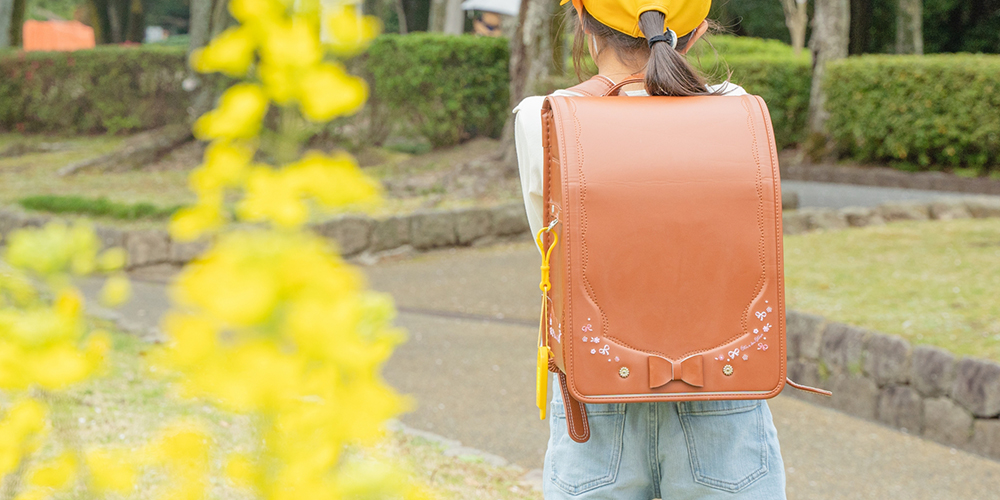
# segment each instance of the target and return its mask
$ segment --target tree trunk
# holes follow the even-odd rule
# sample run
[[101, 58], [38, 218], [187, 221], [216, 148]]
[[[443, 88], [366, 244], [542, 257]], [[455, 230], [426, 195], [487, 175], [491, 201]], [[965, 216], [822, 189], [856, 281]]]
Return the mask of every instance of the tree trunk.
[[810, 155], [814, 158], [825, 157], [832, 153], [832, 149], [825, 125], [830, 115], [825, 107], [826, 96], [822, 86], [827, 62], [848, 57], [850, 19], [850, 0], [816, 0], [814, 9], [813, 30], [810, 44], [813, 56], [813, 71], [809, 109], [809, 145]]
[[11, 32], [13, 12], [14, 3], [13, 0], [0, 0], [0, 50], [11, 46]]
[[395, 0], [394, 2], [397, 15], [398, 19], [399, 33], [404, 35], [408, 33], [408, 29], [406, 16], [404, 6], [404, 0]]
[[429, 18], [427, 32], [442, 32], [444, 29], [445, 20], [447, 9], [448, 0], [430, 0]]
[[465, 13], [461, 7], [462, 0], [446, 0], [445, 6], [446, 8], [445, 19], [443, 27], [443, 32], [447, 34], [460, 35], [464, 32], [465, 24]]
[[10, 7], [10, 13], [8, 30], [2, 34], [7, 35], [8, 46], [13, 47], [19, 47], [22, 45], [23, 27], [27, 4], [26, 0], [12, 0]]
[[141, 0], [131, 0], [127, 20], [127, 28], [125, 38], [126, 42], [142, 43], [145, 38], [145, 16], [143, 6]]
[[806, 33], [808, 24], [808, 0], [782, 0], [786, 26], [788, 27], [794, 52], [797, 56], [802, 51], [805, 46]]
[[923, 54], [922, 11], [922, 0], [899, 0], [897, 12], [896, 35], [896, 52], [899, 54]]
[[[225, 4], [225, 0], [190, 0], [190, 16], [188, 56], [194, 51], [207, 45], [211, 39], [213, 31], [212, 27], [214, 3]], [[191, 92], [196, 92], [189, 110], [189, 121], [193, 123], [200, 116], [211, 109], [214, 98], [212, 87], [203, 84], [203, 77], [189, 68], [187, 77], [185, 81], [185, 89]]]
[[89, 12], [92, 18], [90, 24], [93, 28], [95, 33], [95, 40], [97, 44], [101, 44], [114, 43], [111, 34], [111, 23], [109, 17], [109, 0], [89, 0]]
[[[549, 35], [550, 19], [557, 5], [556, 2], [545, 0], [521, 0], [519, 20], [514, 36], [510, 40], [510, 80], [509, 93], [511, 109], [533, 92], [541, 79], [548, 77], [552, 54]], [[501, 137], [500, 160], [508, 171], [515, 174], [517, 167], [516, 151], [514, 140], [514, 114], [509, 114]]]

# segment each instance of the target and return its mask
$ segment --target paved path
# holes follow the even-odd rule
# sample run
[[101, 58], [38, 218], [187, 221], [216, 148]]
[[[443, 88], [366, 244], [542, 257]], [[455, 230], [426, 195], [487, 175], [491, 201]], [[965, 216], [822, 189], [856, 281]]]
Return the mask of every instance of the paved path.
[[[402, 418], [403, 423], [461, 441], [465, 445], [496, 454], [529, 469], [540, 468], [548, 433], [547, 423], [538, 421], [533, 401], [533, 377], [538, 253], [529, 243], [477, 249], [447, 250], [365, 268], [373, 287], [393, 294], [401, 312], [397, 322], [409, 331], [410, 341], [399, 348], [388, 364], [384, 374], [393, 385], [414, 397], [417, 408]], [[789, 499], [1000, 499], [1000, 463], [955, 450], [782, 395], [771, 403], [786, 465]], [[135, 282], [135, 299], [123, 312], [137, 327], [154, 325], [165, 304], [162, 281]], [[85, 283], [89, 296], [97, 289], [93, 283]]]
[[884, 187], [787, 180], [782, 182], [783, 190], [795, 192], [799, 195], [800, 207], [844, 208], [850, 206], [859, 206], [870, 207], [892, 201], [928, 201], [948, 197], [984, 196], [958, 193]]

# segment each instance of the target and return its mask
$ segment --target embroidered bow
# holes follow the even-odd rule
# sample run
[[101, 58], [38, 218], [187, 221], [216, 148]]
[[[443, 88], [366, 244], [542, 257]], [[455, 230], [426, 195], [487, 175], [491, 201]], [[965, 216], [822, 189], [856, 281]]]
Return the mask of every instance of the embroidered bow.
[[704, 377], [703, 360], [701, 355], [696, 355], [680, 361], [673, 361], [657, 356], [648, 357], [649, 375], [649, 385], [651, 389], [659, 387], [675, 380], [682, 381], [694, 387], [704, 387]]

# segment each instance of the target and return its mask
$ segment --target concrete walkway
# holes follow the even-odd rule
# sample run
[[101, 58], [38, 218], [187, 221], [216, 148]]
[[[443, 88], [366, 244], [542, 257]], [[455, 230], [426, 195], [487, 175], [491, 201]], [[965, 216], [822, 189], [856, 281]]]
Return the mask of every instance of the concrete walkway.
[[852, 206], [873, 207], [887, 202], [902, 201], [925, 202], [946, 197], [950, 198], [976, 196], [984, 196], [956, 193], [910, 189], [801, 181], [786, 180], [781, 182], [783, 190], [797, 193], [800, 201], [800, 207], [841, 208]]
[[[447, 250], [392, 262], [385, 262], [366, 268], [373, 288], [393, 294], [401, 312], [397, 323], [409, 331], [410, 341], [399, 348], [386, 366], [385, 376], [396, 388], [413, 396], [416, 408], [400, 420], [408, 426], [436, 433], [504, 458], [530, 470], [541, 468], [548, 432], [547, 422], [539, 422], [534, 404], [534, 345], [536, 334], [538, 252], [529, 243], [477, 249]], [[955, 450], [783, 395], [771, 402], [786, 467], [789, 499], [987, 499], [1000, 497], [1000, 463]], [[137, 330], [154, 325], [166, 306], [163, 282], [154, 277], [135, 283], [135, 298], [122, 312]], [[96, 282], [83, 283], [89, 297], [96, 293]]]

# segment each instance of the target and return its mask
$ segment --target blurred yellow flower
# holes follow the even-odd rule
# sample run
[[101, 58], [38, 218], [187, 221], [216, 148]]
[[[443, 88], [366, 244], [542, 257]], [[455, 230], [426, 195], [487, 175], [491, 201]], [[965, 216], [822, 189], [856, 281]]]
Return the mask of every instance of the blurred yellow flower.
[[239, 186], [245, 176], [246, 172], [255, 152], [251, 146], [245, 143], [229, 141], [214, 141], [206, 149], [203, 164], [192, 172], [189, 178], [189, 185], [197, 194], [214, 194], [223, 188]]
[[131, 283], [127, 276], [123, 273], [118, 273], [108, 278], [103, 286], [100, 299], [103, 305], [111, 307], [116, 307], [128, 301], [131, 295]]
[[194, 135], [203, 140], [252, 138], [260, 131], [262, 120], [268, 108], [268, 99], [266, 93], [259, 85], [247, 83], [240, 83], [232, 86], [221, 96], [218, 107], [202, 116], [194, 123]]
[[131, 491], [136, 480], [137, 472], [137, 465], [143, 461], [143, 457], [139, 456], [134, 450], [103, 448], [86, 450], [85, 461], [90, 474], [89, 478], [91, 486], [99, 492], [113, 492], [125, 494]]
[[83, 221], [70, 226], [60, 221], [52, 221], [39, 230], [23, 229], [13, 232], [9, 237], [4, 259], [13, 266], [31, 271], [43, 275], [48, 275], [71, 272], [77, 274], [85, 274], [93, 271], [96, 266], [95, 260], [100, 244], [91, 226]]
[[304, 116], [313, 121], [321, 122], [330, 120], [337, 117], [355, 113], [360, 109], [367, 98], [368, 88], [363, 79], [347, 74], [341, 66], [329, 63], [324, 63], [308, 69], [301, 75], [299, 101], [301, 110]]
[[0, 477], [4, 477], [15, 469], [21, 462], [22, 458], [34, 452], [40, 445], [46, 425], [45, 415], [46, 411], [43, 405], [36, 400], [27, 399], [13, 402], [0, 422]]
[[66, 451], [51, 459], [43, 461], [33, 466], [29, 471], [27, 475], [27, 481], [28, 485], [50, 488], [57, 490], [63, 489], [71, 485], [71, 481], [75, 478], [78, 469], [76, 460], [72, 452]]
[[216, 37], [204, 48], [195, 50], [191, 55], [190, 62], [192, 68], [199, 72], [205, 73], [220, 72], [236, 77], [245, 76], [253, 60], [256, 47], [256, 42], [249, 27], [233, 27], [225, 30]]
[[98, 270], [105, 272], [115, 271], [121, 269], [126, 265], [128, 256], [127, 252], [123, 248], [117, 247], [110, 248], [100, 253], [97, 258], [97, 264]]
[[379, 184], [363, 174], [352, 157], [344, 153], [337, 154], [331, 157], [318, 152], [308, 152], [303, 159], [286, 167], [288, 174], [296, 178], [302, 189], [303, 193], [313, 197], [327, 207], [337, 207], [374, 200], [379, 193]]
[[273, 66], [287, 66], [295, 68], [302, 68], [316, 64], [322, 59], [322, 53], [318, 38], [314, 32], [314, 28], [304, 19], [298, 19], [294, 19], [281, 23], [271, 24], [265, 27], [266, 33], [261, 45], [260, 52], [261, 58], [264, 63]]
[[375, 16], [364, 16], [359, 13], [355, 4], [345, 3], [332, 7], [328, 12], [324, 12], [323, 25], [324, 41], [335, 54], [345, 57], [353, 56], [366, 49], [368, 45], [382, 30], [381, 21]]
[[296, 177], [283, 170], [275, 170], [265, 166], [259, 166], [252, 169], [245, 185], [245, 196], [237, 206], [237, 212], [241, 219], [248, 221], [269, 221], [280, 227], [290, 228], [299, 226], [306, 222], [309, 213], [304, 201], [301, 185]]
[[195, 205], [182, 208], [172, 216], [169, 226], [170, 235], [177, 241], [186, 242], [194, 240], [221, 227], [225, 220], [221, 208], [221, 195], [201, 197]]

